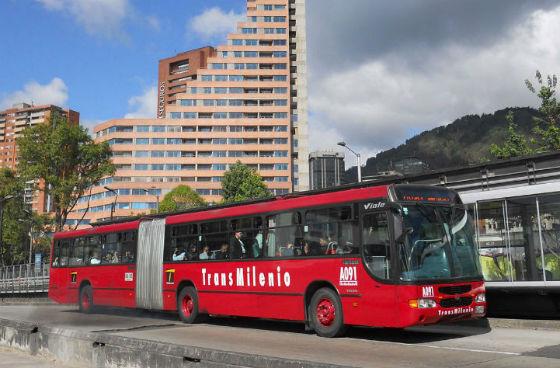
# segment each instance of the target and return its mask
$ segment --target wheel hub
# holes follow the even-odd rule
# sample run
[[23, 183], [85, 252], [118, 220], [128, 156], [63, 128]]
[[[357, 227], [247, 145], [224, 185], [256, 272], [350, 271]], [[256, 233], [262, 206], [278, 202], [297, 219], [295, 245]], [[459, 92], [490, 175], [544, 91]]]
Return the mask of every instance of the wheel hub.
[[330, 326], [333, 322], [335, 318], [336, 314], [336, 309], [334, 305], [331, 300], [327, 299], [321, 299], [317, 305], [316, 309], [316, 313], [318, 321], [324, 326]]
[[184, 316], [189, 317], [191, 314], [193, 310], [193, 301], [190, 296], [187, 295], [183, 298], [182, 303], [182, 311]]

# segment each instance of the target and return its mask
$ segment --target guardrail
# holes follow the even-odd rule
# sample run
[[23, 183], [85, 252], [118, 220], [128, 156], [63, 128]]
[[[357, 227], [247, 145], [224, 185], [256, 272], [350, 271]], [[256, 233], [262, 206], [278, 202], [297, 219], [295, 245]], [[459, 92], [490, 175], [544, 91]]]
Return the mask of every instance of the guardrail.
[[21, 294], [44, 293], [48, 292], [50, 264], [46, 263], [39, 264], [25, 264], [1, 267], [0, 268], [0, 294]]

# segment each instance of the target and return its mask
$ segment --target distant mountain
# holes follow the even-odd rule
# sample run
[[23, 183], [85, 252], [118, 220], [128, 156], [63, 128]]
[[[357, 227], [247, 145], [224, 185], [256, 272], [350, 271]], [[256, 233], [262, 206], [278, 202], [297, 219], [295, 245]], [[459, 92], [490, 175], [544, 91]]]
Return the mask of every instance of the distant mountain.
[[[534, 126], [533, 117], [538, 115], [538, 111], [531, 108], [507, 108], [490, 114], [476, 115], [466, 115], [445, 126], [441, 126], [421, 133], [409, 139], [403, 145], [381, 152], [374, 157], [368, 159], [362, 170], [362, 176], [376, 175], [377, 173], [396, 169], [395, 164], [410, 158], [416, 158], [426, 163], [430, 171], [459, 166], [466, 166], [470, 164], [477, 164], [492, 158], [489, 152], [489, 146], [493, 143], [501, 144], [506, 135], [507, 122], [505, 117], [510, 110], [514, 112], [514, 120], [520, 132], [530, 135]], [[346, 172], [346, 181], [355, 181], [357, 175], [355, 166]]]

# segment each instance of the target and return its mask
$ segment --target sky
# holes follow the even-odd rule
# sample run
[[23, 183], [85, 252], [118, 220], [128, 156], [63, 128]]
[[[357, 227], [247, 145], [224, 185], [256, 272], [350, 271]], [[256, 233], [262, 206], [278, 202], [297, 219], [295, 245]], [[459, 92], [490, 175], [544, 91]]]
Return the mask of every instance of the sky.
[[[532, 79], [537, 68], [544, 74], [560, 74], [560, 0], [472, 0], [464, 1], [422, 0], [307, 0], [307, 14], [309, 109], [309, 129], [311, 149], [337, 149], [336, 143], [342, 140], [366, 157], [399, 144], [422, 131], [446, 124], [466, 114], [481, 114], [512, 106], [537, 106], [538, 100], [525, 88], [524, 79]], [[110, 118], [155, 116], [157, 72], [158, 60], [192, 48], [223, 43], [226, 35], [245, 14], [245, 0], [5, 0], [0, 2], [0, 46], [0, 109], [17, 102], [52, 103], [80, 111], [83, 124], [89, 127]]]

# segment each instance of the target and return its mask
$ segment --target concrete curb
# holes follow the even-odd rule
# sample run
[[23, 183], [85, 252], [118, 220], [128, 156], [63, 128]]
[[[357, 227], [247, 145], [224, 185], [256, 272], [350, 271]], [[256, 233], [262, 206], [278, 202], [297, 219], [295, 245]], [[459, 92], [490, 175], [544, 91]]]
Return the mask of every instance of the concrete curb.
[[197, 367], [209, 367], [224, 368], [228, 367], [315, 368], [339, 368], [343, 366], [265, 356], [247, 354], [190, 346], [183, 346], [99, 333], [86, 332], [64, 328], [54, 328], [27, 322], [23, 322], [0, 319], [0, 345], [5, 346], [27, 352], [33, 355], [38, 354], [49, 356], [68, 364], [74, 364], [79, 363], [85, 366], [98, 368], [113, 367], [148, 367], [152, 368]]
[[465, 321], [447, 324], [441, 324], [445, 326], [450, 326], [474, 328], [482, 328], [486, 329], [501, 328], [519, 329], [542, 330], [547, 330], [560, 331], [560, 320], [541, 320], [519, 319], [493, 318], [484, 318], [475, 320]]
[[509, 328], [520, 329], [543, 330], [553, 330], [560, 331], [560, 320], [539, 320], [517, 319], [493, 318], [489, 318], [488, 320], [491, 328]]

